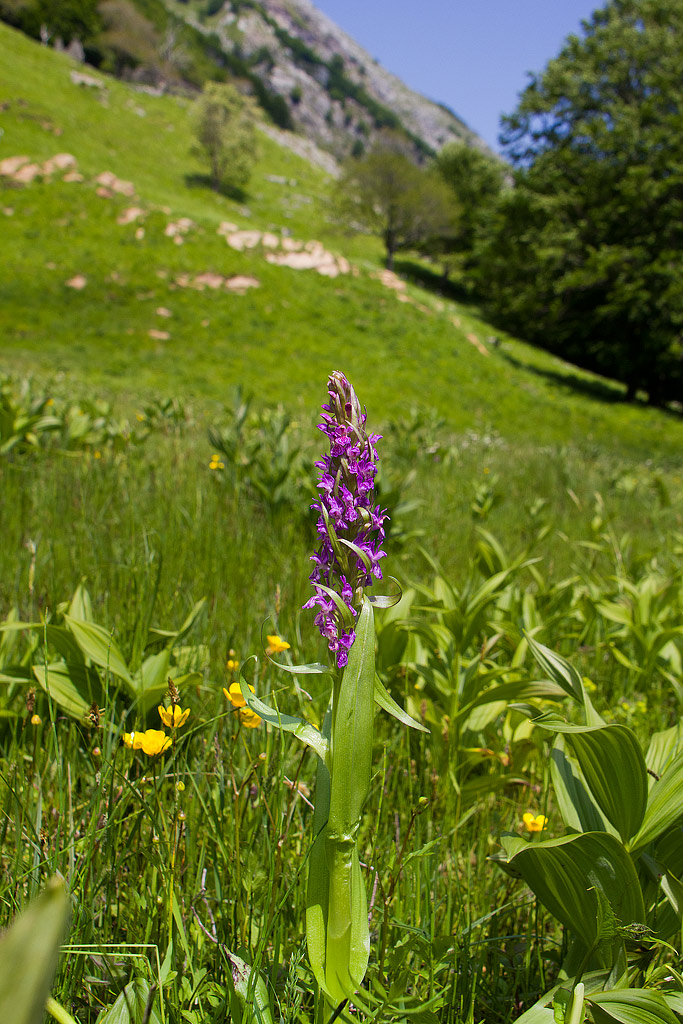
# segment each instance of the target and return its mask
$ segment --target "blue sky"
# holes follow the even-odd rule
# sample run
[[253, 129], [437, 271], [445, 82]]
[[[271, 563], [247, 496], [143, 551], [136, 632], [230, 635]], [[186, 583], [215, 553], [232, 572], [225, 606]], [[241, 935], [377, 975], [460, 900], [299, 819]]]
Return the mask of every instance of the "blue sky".
[[526, 71], [540, 71], [559, 51], [568, 34], [580, 32], [580, 22], [603, 3], [595, 0], [408, 0], [313, 0], [316, 6], [338, 24], [386, 68], [399, 76], [407, 85], [430, 98], [448, 105], [496, 151], [500, 114], [512, 112], [527, 81]]

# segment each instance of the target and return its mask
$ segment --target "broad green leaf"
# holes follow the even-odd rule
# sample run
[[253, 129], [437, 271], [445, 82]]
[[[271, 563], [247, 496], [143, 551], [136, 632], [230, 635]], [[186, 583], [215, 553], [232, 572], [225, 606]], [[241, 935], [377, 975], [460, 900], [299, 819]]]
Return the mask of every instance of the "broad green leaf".
[[88, 622], [92, 622], [92, 611], [90, 595], [82, 581], [78, 586], [69, 605], [68, 614], [76, 619]]
[[645, 763], [639, 743], [631, 730], [621, 725], [609, 725], [604, 727], [586, 729], [568, 734], [565, 741], [573, 750], [589, 789], [598, 806], [626, 842], [638, 831], [645, 813], [648, 789]]
[[93, 702], [103, 703], [103, 692], [100, 678], [94, 670], [78, 664], [68, 665], [62, 661], [47, 666], [41, 665], [33, 665], [33, 672], [40, 685], [59, 706], [74, 717], [81, 719], [86, 716]]
[[252, 693], [242, 674], [240, 673], [240, 686], [242, 695], [248, 707], [257, 714], [266, 722], [283, 731], [291, 733], [314, 750], [321, 759], [325, 761], [328, 751], [328, 744], [322, 735], [313, 725], [293, 716], [280, 713], [267, 705]]
[[577, 669], [564, 659], [549, 648], [528, 636], [527, 640], [530, 648], [537, 662], [555, 683], [559, 686], [570, 696], [583, 705], [584, 699], [584, 692], [583, 681]]
[[126, 985], [111, 1007], [104, 1009], [97, 1017], [96, 1024], [148, 1024], [161, 1024], [161, 1020], [154, 1004], [149, 1009], [149, 1004], [152, 991], [147, 980], [143, 978], [137, 977]]
[[621, 1024], [679, 1024], [678, 1019], [668, 1005], [660, 992], [650, 989], [618, 989], [595, 994], [586, 999], [591, 1011], [595, 1024], [612, 1024], [617, 1021]]
[[580, 832], [599, 831], [611, 832], [612, 827], [602, 813], [592, 797], [585, 780], [578, 765], [565, 749], [564, 737], [559, 737], [552, 750], [550, 763], [551, 777], [558, 805], [565, 826]]
[[242, 1024], [273, 1024], [273, 1018], [271, 1013], [266, 982], [259, 972], [255, 972], [254, 968], [229, 950], [224, 950], [225, 954], [230, 966], [233, 984], [242, 1008]]
[[266, 655], [271, 664], [275, 665], [279, 669], [294, 675], [315, 674], [334, 674], [334, 669], [327, 665], [320, 663], [311, 663], [300, 665], [290, 665], [279, 662], [273, 659], [270, 655]]
[[56, 877], [0, 937], [0, 1020], [5, 1024], [41, 1024], [44, 1018], [44, 1009], [57, 963], [59, 948], [68, 922], [69, 902], [64, 883]]
[[374, 685], [374, 699], [378, 706], [391, 715], [403, 724], [411, 728], [428, 733], [430, 730], [407, 714], [393, 699], [382, 683], [378, 675], [376, 673]]
[[632, 852], [638, 851], [665, 832], [683, 817], [683, 803], [680, 796], [683, 791], [683, 751], [681, 751], [673, 759], [661, 777], [650, 790], [646, 812], [640, 829], [630, 842]]
[[[673, 758], [683, 747], [683, 721], [666, 730], [653, 733], [651, 737], [645, 757], [646, 768], [660, 778]], [[657, 780], [650, 775], [649, 782], [650, 790]]]
[[108, 631], [101, 626], [95, 623], [76, 618], [70, 615], [64, 615], [65, 620], [75, 639], [84, 655], [96, 664], [120, 678], [126, 683], [132, 695], [136, 696], [135, 684], [122, 654]]
[[[543, 904], [566, 928], [577, 935], [588, 949], [594, 948], [600, 940], [598, 928], [598, 902], [593, 889], [598, 888], [609, 903], [616, 918], [623, 924], [645, 921], [645, 912], [640, 884], [631, 858], [624, 847], [614, 835], [601, 832], [591, 832], [538, 842], [528, 842], [516, 836], [504, 836], [501, 841], [508, 857], [508, 863], [516, 869]], [[609, 967], [609, 963], [603, 962], [602, 966]]]
[[460, 710], [457, 717], [464, 717], [474, 708], [493, 702], [524, 701], [534, 699], [558, 700], [566, 696], [566, 691], [551, 681], [519, 681], [490, 687], [482, 692], [472, 701]]
[[171, 657], [171, 649], [167, 647], [156, 654], [148, 656], [142, 664], [139, 671], [134, 678], [134, 683], [143, 714], [162, 698], [168, 687], [168, 679]]

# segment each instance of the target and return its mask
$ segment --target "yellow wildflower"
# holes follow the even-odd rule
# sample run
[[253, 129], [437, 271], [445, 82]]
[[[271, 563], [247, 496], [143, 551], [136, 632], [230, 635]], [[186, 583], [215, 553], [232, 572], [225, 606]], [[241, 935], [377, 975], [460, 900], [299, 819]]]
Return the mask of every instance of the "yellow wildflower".
[[140, 749], [142, 746], [144, 733], [140, 732], [136, 732], [134, 731], [130, 733], [124, 733], [122, 737], [125, 746], [131, 749]]
[[286, 650], [290, 649], [290, 644], [277, 635], [268, 635], [266, 638], [268, 642], [268, 645], [266, 649], [268, 654], [271, 655], [284, 652]]
[[188, 718], [190, 711], [189, 707], [182, 712], [179, 704], [174, 704], [167, 709], [160, 705], [158, 711], [163, 725], [170, 728], [180, 728]]
[[[240, 685], [237, 681], [230, 685], [229, 689], [223, 688], [224, 694], [230, 701], [234, 708], [238, 709], [241, 722], [248, 728], [254, 728], [258, 726], [261, 721], [260, 716], [246, 706], [246, 703], [242, 695]], [[249, 688], [252, 693], [255, 692], [254, 687], [250, 685]]]
[[36, 713], [34, 713], [31, 718], [31, 723], [33, 726], [37, 726], [41, 724], [42, 724], [42, 720], [40, 716]]
[[166, 750], [171, 744], [171, 739], [167, 736], [163, 730], [148, 729], [144, 732], [123, 733], [123, 741], [126, 746], [133, 749], [142, 749], [144, 753], [150, 756], [154, 756]]
[[227, 670], [233, 672], [238, 670], [239, 666], [239, 662], [233, 658], [229, 658], [226, 663]]
[[215, 453], [211, 456], [211, 460], [208, 467], [212, 470], [221, 469], [221, 470], [225, 468], [225, 464], [221, 459], [220, 453]]
[[548, 821], [547, 817], [542, 814], [535, 815], [531, 812], [528, 812], [523, 815], [523, 821], [527, 831], [534, 833], [535, 832], [541, 832], [547, 828]]
[[243, 725], [247, 728], [256, 728], [261, 723], [262, 719], [254, 712], [250, 709], [245, 707], [239, 710], [240, 719]]
[[[245, 701], [242, 695], [239, 682], [234, 682], [230, 684], [229, 689], [223, 688], [223, 692], [235, 708], [241, 708], [245, 706]], [[254, 687], [250, 685], [249, 688], [251, 692], [255, 692]]]

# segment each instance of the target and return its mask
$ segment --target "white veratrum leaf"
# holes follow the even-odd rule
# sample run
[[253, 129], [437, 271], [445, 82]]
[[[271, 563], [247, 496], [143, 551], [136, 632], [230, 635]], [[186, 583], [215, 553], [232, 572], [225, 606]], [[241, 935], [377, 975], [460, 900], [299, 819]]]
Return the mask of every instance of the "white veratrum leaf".
[[96, 1024], [143, 1024], [147, 1021], [151, 1024], [161, 1024], [160, 1016], [154, 1005], [149, 1009], [150, 998], [154, 998], [147, 980], [139, 977], [132, 980], [119, 995], [111, 1007], [104, 1009], [97, 1017]]
[[54, 878], [41, 893], [4, 933], [0, 939], [0, 1020], [5, 1024], [41, 1024], [44, 1017], [44, 1010], [57, 961], [59, 948], [67, 925], [69, 906], [68, 896], [63, 881]]
[[619, 989], [596, 994], [586, 999], [595, 1024], [659, 1024], [679, 1024], [677, 1017], [667, 1004], [661, 992], [650, 989]]
[[133, 695], [137, 695], [135, 691], [135, 685], [124, 658], [121, 652], [108, 631], [98, 624], [76, 618], [70, 615], [65, 615], [64, 619], [84, 655], [97, 665], [107, 670], [124, 681]]
[[[612, 834], [601, 832], [587, 832], [539, 842], [528, 842], [516, 836], [503, 836], [501, 842], [508, 856], [508, 864], [518, 871], [535, 894], [546, 907], [565, 927], [578, 936], [587, 949], [594, 949], [600, 942], [598, 903], [594, 890], [599, 889], [619, 921], [628, 924], [635, 922], [644, 923], [645, 913], [641, 888], [633, 861], [622, 843]], [[602, 957], [604, 967], [613, 966]]]
[[[588, 718], [588, 706], [592, 707], [587, 699], [582, 678], [578, 670], [562, 657], [549, 648], [528, 636], [527, 642], [537, 662], [549, 676], [556, 683], [570, 696], [586, 707]], [[599, 717], [597, 721], [588, 721], [590, 725], [601, 724]]]
[[228, 950], [224, 950], [227, 959], [231, 969], [233, 984], [242, 1008], [242, 1024], [274, 1024], [269, 1002], [266, 983], [259, 972], [255, 972], [253, 967], [242, 959]]
[[314, 750], [317, 755], [324, 761], [328, 753], [328, 743], [321, 733], [311, 724], [303, 720], [289, 715], [283, 714], [267, 705], [252, 693], [241, 672], [239, 680], [241, 692], [247, 706], [266, 722], [283, 731], [291, 733]]
[[680, 751], [670, 762], [660, 779], [656, 780], [649, 794], [647, 807], [641, 827], [632, 840], [630, 846], [632, 852], [639, 850], [665, 832], [678, 821], [683, 819], [683, 805], [680, 800], [683, 789], [683, 751]]

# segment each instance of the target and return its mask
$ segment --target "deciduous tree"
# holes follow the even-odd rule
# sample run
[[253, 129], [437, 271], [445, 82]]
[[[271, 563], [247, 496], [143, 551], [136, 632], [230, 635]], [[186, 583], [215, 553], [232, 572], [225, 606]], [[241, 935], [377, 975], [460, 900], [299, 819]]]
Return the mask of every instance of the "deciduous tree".
[[503, 198], [491, 220], [489, 235], [479, 251], [481, 280], [495, 312], [513, 329], [577, 362], [625, 381], [630, 396], [643, 387], [652, 402], [680, 398], [683, 378], [683, 84], [682, 74], [683, 4], [678, 0], [611, 0], [582, 24], [583, 35], [570, 37], [558, 57], [530, 81], [514, 114], [504, 120], [503, 142], [517, 169], [515, 189]]
[[254, 110], [248, 97], [243, 96], [232, 85], [210, 82], [205, 87], [202, 96], [197, 100], [194, 115], [194, 128], [197, 141], [194, 151], [208, 161], [213, 187], [241, 188], [248, 182], [257, 154], [257, 143]]

